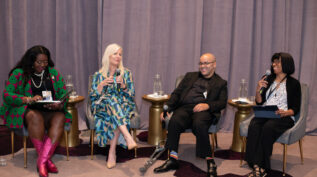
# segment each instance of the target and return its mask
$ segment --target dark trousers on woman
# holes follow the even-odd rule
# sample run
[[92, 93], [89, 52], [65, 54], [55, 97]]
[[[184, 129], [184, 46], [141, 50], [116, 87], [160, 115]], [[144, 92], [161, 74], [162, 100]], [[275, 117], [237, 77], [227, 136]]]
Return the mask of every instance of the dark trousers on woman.
[[166, 145], [169, 150], [172, 151], [178, 152], [178, 148], [180, 136], [186, 129], [191, 128], [193, 133], [196, 137], [196, 156], [203, 158], [207, 157], [211, 157], [211, 149], [208, 130], [212, 123], [213, 117], [208, 111], [197, 112], [193, 112], [194, 105], [184, 105], [174, 111], [172, 116], [169, 122], [168, 129], [167, 141]]
[[294, 121], [289, 117], [283, 117], [285, 118], [274, 119], [260, 118], [256, 118], [252, 119], [248, 129], [247, 141], [245, 159], [251, 168], [255, 165], [270, 171], [270, 158], [272, 154], [273, 144], [286, 130], [290, 128], [294, 125]]

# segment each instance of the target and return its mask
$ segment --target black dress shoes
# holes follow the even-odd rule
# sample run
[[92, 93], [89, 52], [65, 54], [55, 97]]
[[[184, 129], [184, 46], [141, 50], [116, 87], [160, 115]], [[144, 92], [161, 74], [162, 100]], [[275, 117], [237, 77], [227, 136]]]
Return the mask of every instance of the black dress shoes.
[[170, 170], [175, 170], [179, 168], [179, 165], [177, 160], [173, 158], [168, 159], [170, 160], [166, 160], [164, 164], [154, 169], [154, 173], [161, 173], [166, 172]]
[[214, 159], [208, 159], [207, 162], [207, 177], [217, 177], [217, 167], [215, 163]]

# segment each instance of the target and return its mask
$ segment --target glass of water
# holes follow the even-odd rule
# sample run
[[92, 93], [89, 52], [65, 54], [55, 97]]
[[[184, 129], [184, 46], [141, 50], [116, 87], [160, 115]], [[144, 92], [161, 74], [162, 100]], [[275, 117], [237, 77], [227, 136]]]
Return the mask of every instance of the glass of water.
[[70, 94], [70, 96], [75, 96], [76, 94], [76, 92], [74, 90], [74, 85], [72, 80], [72, 76], [71, 75], [67, 75], [66, 78], [66, 88], [68, 92], [72, 92]]
[[6, 159], [5, 158], [1, 156], [0, 159], [0, 166], [6, 166], [7, 164]]

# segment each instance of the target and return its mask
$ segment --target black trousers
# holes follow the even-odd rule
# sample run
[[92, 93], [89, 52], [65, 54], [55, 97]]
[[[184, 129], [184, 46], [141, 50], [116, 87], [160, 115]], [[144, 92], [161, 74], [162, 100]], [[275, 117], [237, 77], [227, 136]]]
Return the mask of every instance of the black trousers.
[[255, 164], [264, 169], [269, 170], [271, 169], [270, 164], [270, 158], [272, 154], [273, 146], [274, 142], [288, 129], [294, 125], [294, 121], [289, 117], [286, 117], [278, 119], [256, 118], [252, 119], [248, 129], [248, 133], [246, 149], [245, 159], [250, 167], [252, 168]]
[[167, 141], [166, 146], [170, 151], [178, 152], [178, 148], [180, 136], [186, 129], [191, 128], [193, 133], [196, 137], [196, 156], [203, 158], [207, 157], [211, 157], [212, 153], [211, 152], [211, 148], [209, 138], [208, 130], [212, 123], [213, 117], [208, 111], [197, 112], [193, 112], [194, 105], [184, 105], [174, 111], [172, 116], [169, 122], [168, 129]]

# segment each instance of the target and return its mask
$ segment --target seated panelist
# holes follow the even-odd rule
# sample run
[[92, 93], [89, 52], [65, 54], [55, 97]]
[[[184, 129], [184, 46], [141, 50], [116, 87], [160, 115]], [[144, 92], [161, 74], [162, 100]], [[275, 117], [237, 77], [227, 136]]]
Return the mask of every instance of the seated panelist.
[[248, 130], [248, 132], [245, 159], [250, 167], [252, 168], [252, 172], [247, 176], [266, 176], [271, 167], [270, 166], [270, 157], [272, 154], [273, 144], [285, 131], [294, 125], [295, 118], [294, 116], [300, 111], [301, 101], [301, 87], [299, 81], [291, 76], [295, 71], [295, 67], [293, 58], [290, 54], [281, 52], [282, 53], [275, 53], [271, 59], [271, 75], [265, 76], [258, 82], [256, 90], [256, 103], [260, 105], [277, 105], [278, 109], [276, 112], [282, 118], [267, 118], [255, 117], [251, 120]]
[[108, 169], [115, 167], [116, 163], [116, 145], [118, 144], [125, 148], [132, 149], [138, 146], [129, 132], [130, 120], [131, 115], [136, 106], [134, 102], [135, 91], [131, 71], [124, 67], [123, 68], [122, 55], [122, 47], [117, 44], [109, 44], [105, 50], [102, 60], [102, 68], [94, 74], [90, 92], [91, 106], [91, 110], [94, 116], [96, 129], [95, 132], [97, 137], [98, 145], [102, 147], [106, 146], [107, 142], [110, 141], [110, 146], [107, 163]]
[[42, 99], [52, 100], [56, 100], [65, 96], [66, 92], [66, 88], [62, 77], [54, 67], [49, 50], [43, 46], [38, 45], [28, 49], [16, 66], [10, 71], [8, 80], [5, 85], [5, 89], [3, 92], [3, 98], [4, 102], [1, 108], [0, 115], [7, 127], [17, 129], [22, 128], [26, 126], [31, 140], [38, 154], [37, 165], [39, 176], [43, 177], [47, 177], [49, 173], [57, 173], [58, 169], [51, 160], [51, 159], [63, 133], [65, 124], [69, 124], [71, 121], [71, 115], [66, 110], [66, 103], [64, 102], [49, 104], [32, 104]]
[[[205, 53], [200, 57], [199, 66], [199, 72], [190, 72], [186, 74], [184, 78], [178, 86], [172, 93], [168, 102], [166, 103], [168, 107], [168, 112], [173, 112], [172, 117], [169, 113], [166, 115], [171, 116], [168, 126], [168, 131], [166, 147], [170, 152], [170, 158], [162, 165], [154, 169], [154, 173], [160, 173], [179, 168], [178, 159], [178, 149], [180, 134], [190, 127], [193, 133], [196, 137], [196, 156], [207, 160], [207, 164], [214, 163], [209, 139], [208, 129], [212, 124], [216, 124], [221, 113], [221, 110], [225, 108], [227, 103], [227, 82], [221, 78], [218, 74], [215, 73], [216, 65], [216, 59], [214, 55], [210, 53]], [[159, 116], [164, 120], [163, 113]]]

